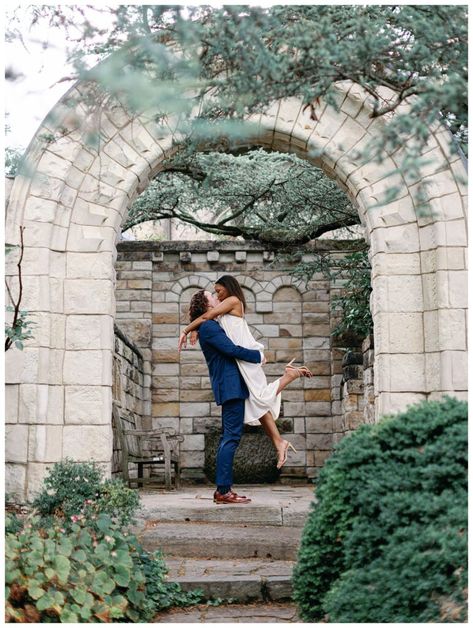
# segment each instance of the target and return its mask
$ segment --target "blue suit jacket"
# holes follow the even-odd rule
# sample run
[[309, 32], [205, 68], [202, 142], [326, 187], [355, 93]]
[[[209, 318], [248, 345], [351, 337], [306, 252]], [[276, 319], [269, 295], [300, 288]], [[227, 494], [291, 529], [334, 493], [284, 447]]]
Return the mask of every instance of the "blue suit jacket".
[[207, 363], [212, 387], [216, 403], [220, 405], [232, 399], [246, 399], [249, 395], [248, 389], [241, 375], [235, 360], [236, 359], [254, 363], [261, 363], [262, 357], [258, 350], [250, 350], [234, 344], [228, 337], [220, 325], [213, 319], [202, 323], [199, 328], [199, 341]]

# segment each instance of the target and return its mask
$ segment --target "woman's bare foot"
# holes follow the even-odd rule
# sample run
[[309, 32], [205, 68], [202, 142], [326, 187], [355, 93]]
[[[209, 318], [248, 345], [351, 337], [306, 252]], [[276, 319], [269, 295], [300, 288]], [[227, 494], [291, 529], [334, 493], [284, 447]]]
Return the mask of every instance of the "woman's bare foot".
[[309, 378], [313, 376], [312, 372], [305, 366], [297, 367], [293, 365], [295, 358], [286, 365], [285, 369], [285, 373], [292, 381], [302, 376]]

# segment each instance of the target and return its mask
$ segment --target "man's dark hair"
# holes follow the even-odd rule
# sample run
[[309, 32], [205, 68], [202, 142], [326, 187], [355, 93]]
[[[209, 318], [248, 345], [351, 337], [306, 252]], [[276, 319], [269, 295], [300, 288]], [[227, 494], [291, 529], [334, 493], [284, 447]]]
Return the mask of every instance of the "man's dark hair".
[[207, 312], [208, 306], [208, 300], [205, 294], [205, 290], [200, 290], [192, 296], [189, 307], [189, 317], [191, 322], [200, 316]]
[[215, 283], [220, 285], [224, 287], [228, 292], [230, 296], [236, 296], [243, 304], [244, 310], [246, 310], [246, 302], [244, 294], [242, 289], [239, 283], [235, 278], [230, 275], [224, 275], [218, 279]]

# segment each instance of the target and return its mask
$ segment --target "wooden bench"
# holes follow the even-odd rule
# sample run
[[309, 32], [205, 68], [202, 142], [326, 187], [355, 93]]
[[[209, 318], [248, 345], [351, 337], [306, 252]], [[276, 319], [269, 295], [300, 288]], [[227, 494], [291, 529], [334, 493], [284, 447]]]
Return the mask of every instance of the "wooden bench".
[[[174, 469], [175, 488], [180, 488], [180, 471], [178, 443], [183, 441], [183, 436], [177, 435], [173, 429], [167, 428], [147, 430], [129, 429], [130, 423], [125, 421], [120, 415], [118, 408], [113, 407], [113, 419], [121, 447], [122, 463], [122, 476], [126, 484], [131, 487], [131, 483], [137, 483], [140, 488], [145, 483], [156, 483], [156, 477], [143, 478], [143, 465], [159, 466], [164, 468], [165, 485], [168, 490], [172, 488], [172, 470]], [[130, 463], [136, 463], [138, 468], [138, 478], [131, 478], [129, 474], [129, 467]], [[148, 442], [148, 448], [143, 447], [144, 442]]]

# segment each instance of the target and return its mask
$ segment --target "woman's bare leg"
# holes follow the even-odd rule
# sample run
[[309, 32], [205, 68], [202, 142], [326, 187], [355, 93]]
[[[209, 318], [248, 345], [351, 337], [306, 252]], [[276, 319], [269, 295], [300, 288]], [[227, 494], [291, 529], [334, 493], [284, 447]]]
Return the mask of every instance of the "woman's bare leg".
[[264, 416], [259, 419], [266, 433], [271, 440], [278, 454], [278, 469], [282, 464], [286, 457], [286, 453], [288, 446], [288, 441], [282, 438], [279, 432], [276, 424], [269, 410]]

